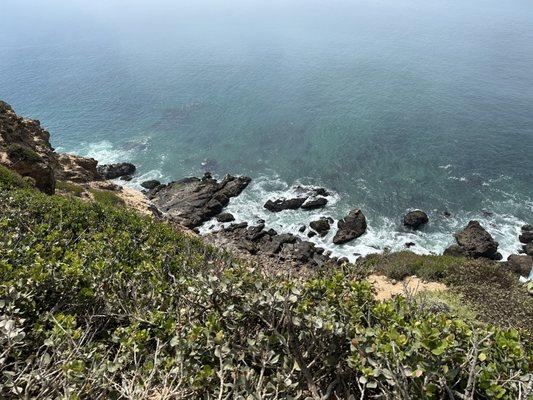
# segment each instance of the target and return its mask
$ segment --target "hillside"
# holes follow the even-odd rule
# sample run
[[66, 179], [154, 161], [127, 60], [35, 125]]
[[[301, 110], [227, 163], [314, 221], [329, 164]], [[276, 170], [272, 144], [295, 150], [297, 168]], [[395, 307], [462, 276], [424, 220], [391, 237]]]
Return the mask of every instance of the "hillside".
[[436, 309], [419, 299], [399, 297], [381, 303], [374, 298], [371, 284], [361, 278], [360, 268], [350, 267], [322, 272], [309, 279], [272, 278], [189, 236], [177, 232], [167, 224], [139, 215], [132, 210], [39, 193], [14, 172], [1, 166], [0, 257], [1, 336], [0, 397], [5, 398], [276, 398], [369, 398], [379, 395], [383, 398], [518, 398], [531, 389], [532, 344], [525, 331], [498, 328], [459, 317], [451, 308]]

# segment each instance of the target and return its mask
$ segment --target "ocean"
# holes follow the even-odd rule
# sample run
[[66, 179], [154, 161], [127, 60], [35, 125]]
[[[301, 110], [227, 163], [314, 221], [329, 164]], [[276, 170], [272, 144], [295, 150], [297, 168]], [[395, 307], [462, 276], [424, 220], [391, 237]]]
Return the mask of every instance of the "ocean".
[[[126, 161], [136, 163], [139, 173], [130, 184], [134, 186], [147, 179], [172, 180], [203, 173], [207, 168], [220, 177], [227, 173], [250, 175], [254, 183], [227, 207], [240, 220], [266, 219], [267, 225], [281, 232], [297, 232], [297, 228], [320, 216], [342, 217], [352, 208], [362, 208], [370, 227], [364, 236], [344, 246], [332, 246], [330, 235], [312, 240], [350, 259], [376, 251], [405, 249], [405, 242], [414, 242], [413, 252], [440, 253], [453, 241], [453, 233], [475, 218], [498, 240], [504, 257], [517, 251], [520, 226], [533, 220], [533, 4], [530, 0], [419, 0], [240, 0], [210, 1], [30, 0], [3, 0], [0, 6], [0, 98], [12, 105], [17, 113], [37, 119], [50, 131], [56, 149], [95, 158], [104, 163]], [[273, 214], [261, 207], [268, 198], [290, 194], [294, 184], [320, 185], [335, 193], [327, 208], [313, 212], [291, 211]], [[400, 225], [404, 213], [417, 207], [429, 213], [430, 223], [419, 232], [410, 232]]]

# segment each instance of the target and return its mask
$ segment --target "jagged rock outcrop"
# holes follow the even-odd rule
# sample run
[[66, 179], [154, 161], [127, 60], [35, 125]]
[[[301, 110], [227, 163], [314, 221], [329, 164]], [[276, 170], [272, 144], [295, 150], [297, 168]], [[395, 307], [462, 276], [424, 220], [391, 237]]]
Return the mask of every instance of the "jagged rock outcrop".
[[6, 103], [0, 100], [0, 163], [14, 170], [23, 176], [27, 176], [32, 178], [37, 188], [47, 194], [55, 193], [56, 180], [67, 180], [77, 182], [87, 182], [102, 179], [96, 170], [96, 160], [67, 154], [57, 154], [50, 143], [50, 135], [48, 131], [41, 127], [40, 121], [18, 116], [12, 108]]
[[272, 212], [279, 212], [285, 210], [295, 210], [301, 208], [307, 210], [311, 210], [321, 208], [327, 205], [328, 201], [325, 197], [331, 195], [325, 188], [315, 187], [295, 186], [293, 189], [297, 196], [290, 198], [269, 199], [264, 205], [266, 209]]
[[367, 226], [366, 219], [362, 211], [358, 209], [354, 209], [345, 217], [339, 221], [337, 225], [338, 229], [333, 239], [334, 244], [342, 244], [350, 241], [359, 237], [365, 233]]
[[322, 217], [320, 219], [310, 222], [309, 226], [321, 236], [325, 236], [330, 229], [331, 225], [334, 221], [330, 218]]
[[56, 154], [59, 167], [54, 170], [57, 180], [77, 182], [80, 183], [89, 182], [103, 179], [101, 175], [97, 170], [97, 165], [98, 163], [95, 159], [91, 158], [82, 157], [64, 153]]
[[28, 176], [33, 179], [37, 188], [42, 191], [49, 194], [53, 194], [55, 190], [55, 177], [53, 169], [53, 164], [55, 164], [55, 154], [53, 149], [50, 144], [50, 136], [49, 132], [42, 128], [39, 121], [25, 118], [18, 116], [14, 111], [7, 103], [0, 101], [0, 162], [23, 176]]
[[273, 200], [269, 199], [265, 204], [264, 207], [268, 210], [272, 212], [279, 212], [285, 210], [295, 210], [300, 208], [304, 203], [308, 199], [305, 197], [295, 197], [297, 198], [283, 199], [285, 198]]
[[314, 269], [328, 264], [335, 265], [338, 261], [334, 258], [330, 258], [330, 254], [323, 249], [290, 233], [279, 234], [273, 229], [266, 230], [263, 223], [251, 227], [246, 222], [238, 224], [233, 224], [219, 231], [208, 234], [203, 238], [208, 242], [227, 249], [237, 254], [241, 257], [260, 264], [263, 270], [271, 270], [277, 273], [288, 272], [286, 268], [290, 266], [300, 269]]
[[405, 226], [415, 230], [428, 223], [429, 219], [426, 213], [420, 210], [415, 210], [407, 213], [404, 217], [403, 223], [404, 225]]
[[226, 175], [222, 181], [214, 180], [208, 172], [202, 179], [196, 178], [188, 178], [173, 182], [166, 185], [161, 185], [148, 192], [148, 196], [159, 209], [181, 224], [189, 228], [197, 227], [209, 219], [219, 214], [222, 210], [229, 202], [231, 198], [237, 196], [247, 187], [251, 180], [250, 178], [245, 176], [237, 177]]
[[448, 255], [469, 257], [474, 258], [486, 258], [494, 260], [501, 260], [502, 256], [497, 252], [498, 244], [486, 230], [482, 227], [478, 221], [470, 221], [465, 229], [459, 232], [454, 235], [457, 244], [451, 246], [445, 250], [444, 254]]
[[134, 174], [136, 170], [135, 165], [125, 162], [120, 163], [99, 165], [97, 169], [101, 176], [102, 175], [104, 179], [115, 179], [126, 176], [130, 176]]

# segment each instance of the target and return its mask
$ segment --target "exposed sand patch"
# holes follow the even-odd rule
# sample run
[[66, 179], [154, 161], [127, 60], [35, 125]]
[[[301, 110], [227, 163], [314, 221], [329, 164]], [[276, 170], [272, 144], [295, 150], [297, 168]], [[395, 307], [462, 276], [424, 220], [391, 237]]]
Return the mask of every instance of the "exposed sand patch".
[[392, 281], [385, 276], [375, 275], [369, 275], [368, 280], [373, 283], [376, 290], [376, 294], [375, 296], [377, 300], [386, 300], [396, 295], [402, 294], [405, 295], [406, 293], [415, 294], [425, 291], [442, 291], [447, 289], [446, 285], [438, 282], [426, 282], [415, 276], [409, 277], [400, 282]]
[[128, 187], [122, 187], [122, 189], [116, 192], [117, 196], [123, 199], [127, 206], [135, 209], [142, 214], [147, 215], [152, 215], [152, 212], [150, 210], [150, 202], [148, 198], [144, 194], [138, 190]]

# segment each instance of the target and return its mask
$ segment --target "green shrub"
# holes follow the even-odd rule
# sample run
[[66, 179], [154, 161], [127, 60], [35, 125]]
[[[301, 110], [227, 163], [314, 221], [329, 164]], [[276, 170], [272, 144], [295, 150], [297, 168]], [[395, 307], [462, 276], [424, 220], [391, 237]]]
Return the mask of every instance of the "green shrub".
[[13, 162], [21, 161], [34, 162], [39, 162], [43, 160], [35, 151], [28, 147], [24, 145], [18, 144], [10, 144], [7, 148], [7, 153], [10, 158]]
[[0, 164], [0, 189], [19, 188], [27, 188], [33, 186], [29, 178], [27, 177], [22, 177], [16, 172]]
[[470, 259], [458, 257], [429, 255], [418, 255], [407, 251], [395, 253], [370, 255], [358, 262], [357, 267], [371, 270], [375, 273], [384, 275], [390, 278], [400, 280], [408, 276], [414, 275], [429, 281], [440, 281], [449, 286], [451, 291], [461, 296], [473, 307], [481, 320], [503, 326], [519, 327], [533, 330], [533, 296], [529, 295], [526, 288], [518, 282], [517, 278], [506, 268], [500, 263], [485, 259]]
[[451, 312], [433, 313], [400, 297], [383, 303], [374, 300], [371, 283], [350, 279], [336, 270], [304, 281], [266, 276], [197, 240], [175, 232], [169, 226], [124, 210], [57, 196], [45, 196], [28, 189], [8, 192], [0, 191], [0, 348], [0, 398], [13, 399], [23, 397], [44, 399], [67, 398], [235, 398], [250, 399], [325, 398], [413, 398], [442, 399], [449, 392], [478, 399], [517, 398], [531, 381], [532, 343], [523, 339], [521, 332], [464, 322]]
[[56, 181], [56, 190], [60, 190], [78, 197], [80, 197], [84, 191], [82, 187], [76, 184], [70, 182], [62, 181]]
[[111, 206], [115, 207], [120, 206], [124, 206], [125, 204], [123, 200], [119, 196], [112, 192], [106, 190], [102, 190], [91, 188], [90, 187], [89, 191], [93, 196], [93, 197], [96, 202], [106, 206]]
[[394, 279], [401, 280], [408, 276], [415, 275], [423, 279], [430, 281], [440, 280], [444, 278], [450, 266], [456, 264], [458, 260], [456, 257], [446, 256], [424, 255], [418, 255], [409, 251], [391, 253], [383, 255], [379, 254], [368, 256], [363, 262], [372, 266], [374, 271]]

